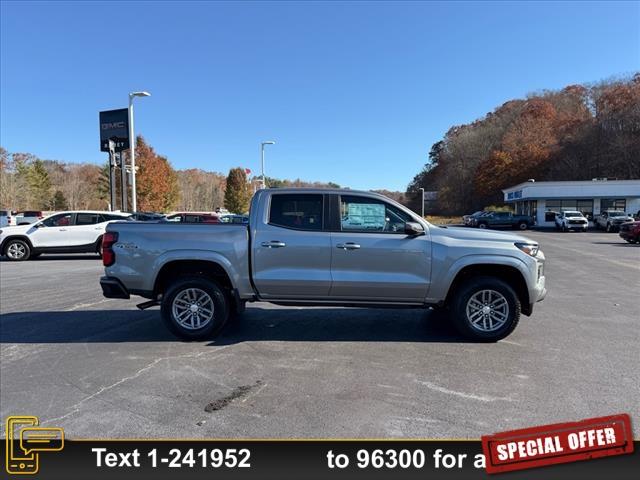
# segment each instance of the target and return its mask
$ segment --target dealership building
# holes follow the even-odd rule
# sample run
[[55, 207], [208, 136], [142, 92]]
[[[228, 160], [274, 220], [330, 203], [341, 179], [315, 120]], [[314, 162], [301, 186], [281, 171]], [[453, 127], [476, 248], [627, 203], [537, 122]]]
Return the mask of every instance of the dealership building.
[[514, 206], [516, 213], [533, 216], [539, 226], [553, 226], [556, 212], [564, 210], [578, 210], [591, 220], [603, 210], [621, 210], [635, 215], [640, 209], [640, 180], [611, 180], [595, 179], [591, 181], [542, 181], [538, 182], [531, 180], [503, 190], [505, 203]]

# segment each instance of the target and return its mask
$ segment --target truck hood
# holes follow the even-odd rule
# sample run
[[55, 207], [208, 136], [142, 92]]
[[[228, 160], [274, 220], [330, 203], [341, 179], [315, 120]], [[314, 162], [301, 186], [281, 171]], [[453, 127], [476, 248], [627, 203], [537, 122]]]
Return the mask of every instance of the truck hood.
[[459, 227], [440, 227], [432, 225], [429, 231], [433, 238], [448, 238], [458, 240], [481, 241], [483, 242], [492, 241], [504, 243], [521, 242], [533, 243], [537, 244], [538, 242], [517, 234], [493, 230], [483, 229], [475, 229]]

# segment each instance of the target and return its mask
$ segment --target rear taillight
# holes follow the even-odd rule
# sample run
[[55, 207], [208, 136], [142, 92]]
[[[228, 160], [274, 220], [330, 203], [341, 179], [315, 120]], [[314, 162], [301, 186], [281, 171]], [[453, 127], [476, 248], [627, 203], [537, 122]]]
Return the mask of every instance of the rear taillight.
[[112, 266], [115, 262], [115, 253], [112, 247], [117, 242], [118, 238], [118, 232], [106, 232], [102, 238], [101, 249], [103, 264], [105, 266]]

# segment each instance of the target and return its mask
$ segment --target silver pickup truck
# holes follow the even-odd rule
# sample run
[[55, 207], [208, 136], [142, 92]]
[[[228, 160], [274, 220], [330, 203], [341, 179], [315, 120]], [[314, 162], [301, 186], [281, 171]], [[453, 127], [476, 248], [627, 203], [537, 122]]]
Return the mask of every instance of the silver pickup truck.
[[249, 224], [201, 224], [117, 222], [109, 224], [101, 244], [106, 275], [99, 280], [105, 297], [126, 299], [135, 294], [150, 299], [138, 307], [161, 305], [161, 317], [171, 331], [182, 338], [195, 340], [214, 336], [221, 331], [230, 316], [243, 310], [246, 302], [261, 301], [294, 306], [405, 307], [434, 309], [450, 319], [460, 333], [480, 341], [496, 341], [509, 335], [517, 325], [521, 314], [531, 315], [534, 304], [545, 297], [544, 256], [536, 242], [510, 233], [434, 226], [396, 202], [375, 193], [345, 190], [285, 189], [265, 189], [257, 192], [251, 203]]

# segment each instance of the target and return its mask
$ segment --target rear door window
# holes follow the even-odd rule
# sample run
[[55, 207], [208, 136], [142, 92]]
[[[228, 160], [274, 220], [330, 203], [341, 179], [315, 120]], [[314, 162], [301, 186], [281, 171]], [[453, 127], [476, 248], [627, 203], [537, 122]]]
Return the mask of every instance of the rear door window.
[[274, 194], [271, 198], [271, 202], [269, 216], [269, 224], [292, 229], [318, 231], [323, 229], [323, 195], [319, 194]]
[[79, 226], [86, 225], [91, 225], [96, 224], [100, 222], [100, 214], [84, 213], [76, 213], [76, 220], [75, 225]]

